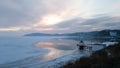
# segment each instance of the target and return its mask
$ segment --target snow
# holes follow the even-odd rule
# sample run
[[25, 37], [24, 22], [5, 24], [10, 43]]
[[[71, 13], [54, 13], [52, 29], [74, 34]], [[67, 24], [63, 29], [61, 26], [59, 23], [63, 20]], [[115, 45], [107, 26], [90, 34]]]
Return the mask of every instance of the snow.
[[[78, 49], [70, 50], [64, 50], [54, 49], [57, 48], [60, 48], [55, 46], [54, 45], [55, 48], [39, 48], [38, 48], [34, 46], [37, 43], [39, 43], [38, 46], [40, 43], [38, 42], [43, 42], [49, 39], [54, 38], [52, 37], [10, 37], [2, 38], [1, 36], [0, 43], [0, 68], [9, 68], [7, 67], [12, 68], [58, 68], [68, 63], [68, 62], [72, 62], [72, 63], [84, 56], [90, 56], [92, 52], [88, 50], [80, 51]], [[93, 46], [93, 51], [96, 50], [102, 49], [104, 47], [98, 46]], [[114, 43], [109, 42], [105, 42], [102, 44], [107, 44], [107, 46], [112, 44], [116, 44]], [[54, 44], [56, 45], [58, 44], [61, 45], [64, 43], [59, 41]], [[53, 45], [49, 46], [51, 47]], [[58, 43], [59, 42], [61, 43]]]
[[[18, 46], [14, 47], [6, 46], [8, 47], [0, 47], [0, 57], [1, 61], [0, 59], [0, 64], [5, 63], [14, 62], [12, 61], [20, 60], [25, 58], [34, 56], [41, 55], [48, 52], [47, 50], [43, 49], [32, 48], [22, 47], [16, 47]], [[12, 51], [11, 52], [11, 50], [12, 50]]]
[[[77, 49], [75, 50], [74, 50], [68, 54], [64, 56], [53, 60], [48, 62], [48, 63], [43, 64], [45, 65], [40, 66], [40, 68], [58, 68], [70, 62], [73, 63], [77, 60], [84, 56], [89, 56], [91, 54], [87, 51], [81, 52]], [[36, 66], [34, 67], [30, 67], [33, 68], [39, 68]], [[84, 53], [84, 54], [83, 55], [83, 53]]]
[[[28, 65], [24, 64], [26, 65], [21, 65], [21, 67], [25, 68], [23, 67], [28, 68], [58, 68], [68, 63], [68, 62], [72, 62], [72, 63], [84, 56], [88, 56], [91, 54], [87, 51], [80, 51], [77, 49], [73, 50], [72, 50], [65, 53], [65, 51], [60, 51], [62, 55], [57, 58], [52, 59], [46, 62], [44, 62], [40, 63], [40, 61], [36, 63], [37, 62], [33, 63], [29, 63]], [[11, 68], [18, 68], [18, 66], [16, 67], [17, 66], [13, 67]], [[64, 52], [64, 53], [63, 54], [63, 52]], [[59, 52], [59, 54], [60, 54], [60, 53]]]
[[[29, 67], [37, 68], [33, 66], [43, 67], [42, 66], [46, 67], [46, 63], [47, 63], [47, 67], [51, 66], [52, 64], [53, 68], [55, 63], [55, 65], [60, 63], [64, 61], [65, 59], [65, 61], [69, 61], [72, 57], [75, 57], [75, 55], [67, 55], [72, 53], [70, 52], [74, 52], [74, 50], [60, 50], [52, 48], [47, 49], [49, 48], [44, 49], [46, 48], [38, 48], [34, 46], [35, 44], [39, 42], [43, 42], [47, 40], [53, 38], [51, 37], [41, 37], [43, 38], [39, 37], [0, 37], [1, 38], [0, 41], [0, 68], [20, 68], [22, 65], [22, 67], [26, 67], [31, 68]], [[66, 58], [64, 58], [65, 56], [66, 54]]]
[[1, 37], [0, 42], [0, 64], [9, 63], [14, 61], [21, 60], [25, 58], [30, 57], [41, 55], [49, 52], [48, 51], [47, 49], [37, 48], [34, 46], [32, 45], [39, 41], [45, 41], [43, 40], [49, 39], [47, 38], [42, 38], [43, 39], [41, 40], [41, 38], [36, 38], [24, 37]]
[[[11, 63], [1, 65], [0, 67], [3, 67], [8, 68], [6, 67], [13, 68], [58, 68], [68, 63], [69, 62], [73, 62], [84, 56], [88, 56], [91, 54], [87, 51], [80, 51], [76, 49], [74, 50], [67, 51], [59, 50], [52, 52], [54, 53], [51, 52], [45, 55], [46, 57], [43, 58], [49, 58], [51, 59], [47, 59], [43, 61], [44, 60], [39, 60], [39, 58], [38, 57], [32, 58], [33, 57], [30, 58], [19, 61], [18, 61]], [[54, 56], [52, 57], [54, 58], [50, 58], [49, 54], [50, 55]], [[57, 51], [57, 55], [56, 53]]]
[[117, 43], [118, 42], [104, 42], [101, 44], [105, 44], [107, 46], [113, 45]]

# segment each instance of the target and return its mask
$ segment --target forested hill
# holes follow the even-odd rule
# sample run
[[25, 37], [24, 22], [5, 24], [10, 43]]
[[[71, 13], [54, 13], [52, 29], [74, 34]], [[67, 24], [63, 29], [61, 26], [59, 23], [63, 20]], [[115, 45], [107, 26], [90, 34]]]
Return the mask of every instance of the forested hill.
[[25, 36], [84, 36], [82, 37], [87, 36], [101, 37], [110, 37], [112, 35], [109, 33], [113, 32], [112, 33], [116, 35], [114, 36], [120, 37], [120, 30], [101, 30], [103, 31], [98, 31], [84, 32], [79, 32], [73, 33], [59, 34], [53, 34], [39, 33], [33, 33], [23, 35]]

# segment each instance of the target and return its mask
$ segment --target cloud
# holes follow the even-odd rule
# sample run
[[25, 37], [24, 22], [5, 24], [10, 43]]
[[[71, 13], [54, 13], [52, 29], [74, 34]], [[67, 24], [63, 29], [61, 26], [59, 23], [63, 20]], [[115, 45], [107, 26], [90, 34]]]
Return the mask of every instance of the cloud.
[[[25, 32], [29, 33], [32, 32], [36, 32], [53, 33], [65, 33], [69, 32], [88, 31], [105, 29], [119, 29], [119, 23], [120, 19], [118, 14], [120, 13], [119, 8], [119, 4], [120, 2], [116, 0], [115, 1], [111, 0], [72, 0], [1, 0], [0, 3], [0, 32], [7, 32], [12, 31], [24, 33]], [[116, 10], [113, 10], [114, 9]], [[116, 16], [118, 17], [115, 17]]]
[[44, 22], [40, 22], [42, 18], [48, 15], [57, 15], [61, 17], [62, 19], [66, 20], [71, 19], [77, 16], [79, 16], [79, 15], [82, 11], [83, 9], [81, 8], [82, 4], [83, 6], [84, 0], [74, 0], [76, 1], [72, 0], [24, 0], [26, 1], [20, 0], [4, 0], [0, 1], [0, 27], [13, 27], [26, 25], [26, 26], [38, 23], [39, 21], [39, 23], [43, 23]]
[[40, 6], [40, 2], [39, 4], [37, 0], [35, 1], [31, 0], [27, 0], [23, 1], [19, 0], [15, 1], [16, 0], [3, 0], [1, 1], [0, 2], [0, 27], [14, 27], [18, 26], [29, 25], [35, 23], [39, 17], [39, 16], [43, 16], [42, 15], [45, 11], [43, 6]]
[[17, 31], [21, 29], [17, 27], [12, 27], [10, 28], [0, 28], [0, 31]]
[[106, 29], [119, 29], [120, 25], [119, 26], [120, 22], [120, 17], [115, 17], [105, 16], [103, 17], [99, 17], [90, 19], [86, 19], [76, 18], [71, 20], [65, 21], [61, 23], [56, 25], [57, 28], [64, 28], [62, 29], [67, 28], [69, 29], [65, 30], [65, 32], [73, 32], [84, 31], [82, 32], [89, 31], [101, 30]]

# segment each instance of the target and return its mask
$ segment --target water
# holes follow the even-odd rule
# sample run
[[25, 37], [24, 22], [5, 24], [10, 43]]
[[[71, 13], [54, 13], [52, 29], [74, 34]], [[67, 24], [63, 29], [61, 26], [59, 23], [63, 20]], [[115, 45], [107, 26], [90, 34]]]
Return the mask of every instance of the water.
[[[43, 36], [45, 37], [0, 37], [0, 67], [7, 67], [11, 68], [23, 66], [29, 66], [29, 67], [34, 65], [38, 65], [42, 64], [41, 65], [46, 62], [53, 60], [57, 58], [59, 58], [68, 54], [69, 54], [77, 48], [76, 43], [77, 45], [78, 41], [71, 39], [65, 39], [68, 37], [59, 37], [55, 36], [54, 38], [54, 36], [50, 37], [49, 36], [47, 37]], [[97, 50], [102, 48], [104, 47], [98, 46], [97, 45], [93, 47], [93, 50]]]

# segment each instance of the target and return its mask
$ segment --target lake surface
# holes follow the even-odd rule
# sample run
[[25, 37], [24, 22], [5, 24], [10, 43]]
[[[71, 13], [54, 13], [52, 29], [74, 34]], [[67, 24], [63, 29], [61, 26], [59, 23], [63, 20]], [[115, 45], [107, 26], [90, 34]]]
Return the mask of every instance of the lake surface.
[[[62, 37], [64, 36], [60, 37], [54, 36], [51, 37], [47, 36], [49, 37], [43, 36], [45, 37], [0, 37], [0, 67], [5, 67], [14, 68], [15, 65], [15, 68], [20, 66], [29, 66], [33, 65], [40, 64], [53, 60], [57, 58], [59, 58], [65, 55], [69, 54], [73, 51], [78, 48], [78, 47], [75, 45], [79, 42], [73, 39], [65, 39], [69, 37]], [[97, 50], [103, 48], [102, 46], [97, 46], [97, 45], [93, 47], [93, 50]], [[88, 43], [90, 41], [86, 40], [88, 41], [84, 41]]]

